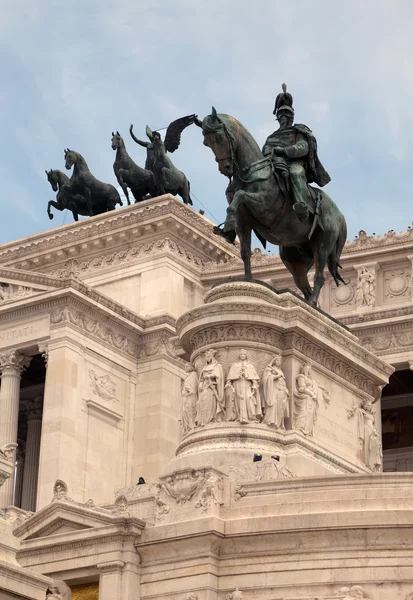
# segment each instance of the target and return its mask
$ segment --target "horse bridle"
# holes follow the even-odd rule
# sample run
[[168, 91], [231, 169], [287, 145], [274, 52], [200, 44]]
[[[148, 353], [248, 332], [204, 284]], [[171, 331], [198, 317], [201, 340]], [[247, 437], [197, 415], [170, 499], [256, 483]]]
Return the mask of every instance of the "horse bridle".
[[[216, 133], [222, 128], [224, 130], [225, 136], [227, 140], [230, 151], [230, 156], [220, 157], [215, 156], [216, 162], [220, 163], [225, 160], [230, 160], [233, 168], [233, 174], [238, 173], [239, 169], [238, 164], [235, 157], [235, 144], [233, 136], [229, 132], [227, 127], [225, 123], [221, 122], [221, 128], [205, 133], [204, 136], [211, 134]], [[228, 176], [231, 182], [232, 176]]]

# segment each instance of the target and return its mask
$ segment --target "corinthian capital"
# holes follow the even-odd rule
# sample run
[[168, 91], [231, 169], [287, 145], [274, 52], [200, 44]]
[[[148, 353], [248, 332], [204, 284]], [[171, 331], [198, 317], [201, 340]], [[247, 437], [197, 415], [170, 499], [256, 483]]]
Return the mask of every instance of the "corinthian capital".
[[7, 371], [14, 371], [20, 375], [29, 365], [31, 361], [31, 357], [26, 356], [13, 349], [7, 351], [0, 354], [0, 370], [1, 374]]

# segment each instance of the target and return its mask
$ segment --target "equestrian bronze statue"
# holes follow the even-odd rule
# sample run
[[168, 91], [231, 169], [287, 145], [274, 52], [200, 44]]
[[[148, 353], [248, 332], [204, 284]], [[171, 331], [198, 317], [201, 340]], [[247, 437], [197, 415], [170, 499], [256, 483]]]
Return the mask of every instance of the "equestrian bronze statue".
[[113, 167], [117, 180], [123, 191], [127, 200], [128, 204], [130, 204], [128, 188], [131, 190], [136, 202], [142, 201], [147, 195], [154, 197], [158, 195], [158, 190], [154, 174], [151, 170], [140, 168], [132, 159], [127, 152], [123, 138], [118, 132], [112, 134], [111, 144], [113, 150], [116, 150], [116, 155]]
[[[220, 172], [230, 179], [226, 194], [228, 202], [227, 215], [223, 228], [217, 226], [214, 231], [233, 243], [238, 234], [246, 279], [251, 281], [251, 235], [253, 230], [265, 248], [267, 242], [278, 245], [282, 261], [292, 274], [295, 283], [309, 303], [316, 306], [321, 289], [325, 282], [324, 270], [327, 266], [336, 284], [343, 281], [338, 271], [341, 253], [346, 239], [346, 223], [344, 217], [330, 197], [322, 190], [308, 185], [312, 180], [322, 185], [330, 181], [318, 158], [315, 138], [306, 126], [292, 126], [292, 97], [284, 91], [277, 99], [275, 111], [281, 128], [267, 139], [263, 154], [249, 131], [232, 116], [217, 113], [215, 109], [202, 122], [196, 118], [193, 122], [202, 128], [205, 143], [213, 152]], [[168, 129], [169, 137], [176, 144], [182, 130], [173, 122]], [[309, 284], [308, 273], [314, 264], [315, 270], [313, 289]]]
[[148, 142], [140, 140], [133, 134], [133, 124], [130, 127], [130, 134], [133, 140], [140, 145], [146, 148], [147, 152], [147, 156], [145, 168], [153, 172], [155, 177], [159, 194], [171, 193], [173, 195], [180, 195], [185, 204], [193, 205], [190, 195], [190, 184], [184, 173], [177, 169], [167, 154], [164, 143], [158, 131], [152, 131], [147, 125], [146, 130], [146, 134], [150, 141]]

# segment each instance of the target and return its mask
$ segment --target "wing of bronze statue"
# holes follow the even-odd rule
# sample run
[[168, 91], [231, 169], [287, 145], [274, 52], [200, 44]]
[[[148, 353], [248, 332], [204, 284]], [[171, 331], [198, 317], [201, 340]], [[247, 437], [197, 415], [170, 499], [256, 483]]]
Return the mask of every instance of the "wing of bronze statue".
[[195, 123], [196, 125], [201, 126], [201, 122], [195, 114], [193, 114], [188, 116], [182, 117], [174, 121], [168, 126], [164, 141], [165, 149], [169, 152], [173, 152], [179, 147], [181, 139], [181, 135], [184, 129], [191, 125]]

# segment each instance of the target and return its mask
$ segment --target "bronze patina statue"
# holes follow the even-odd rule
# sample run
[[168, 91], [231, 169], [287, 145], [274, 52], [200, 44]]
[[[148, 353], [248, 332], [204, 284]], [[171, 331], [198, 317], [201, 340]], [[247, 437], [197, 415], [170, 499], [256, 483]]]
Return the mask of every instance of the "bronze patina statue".
[[[72, 194], [68, 191], [70, 188], [70, 180], [65, 173], [59, 170], [53, 170], [45, 171], [49, 182], [56, 194], [56, 201], [50, 200], [48, 204], [47, 212], [50, 219], [54, 218], [51, 208], [52, 206], [57, 210], [62, 211], [66, 209], [72, 212], [74, 220], [78, 222], [78, 215], [90, 216], [90, 212], [85, 198], [79, 194]], [[93, 215], [102, 214], [108, 210], [106, 199], [100, 200], [96, 203], [92, 197], [92, 209]]]
[[293, 96], [287, 92], [286, 84], [282, 84], [283, 91], [277, 96], [273, 113], [279, 122], [279, 129], [267, 138], [263, 150], [264, 156], [284, 158], [288, 166], [292, 194], [294, 200], [293, 209], [301, 220], [307, 219], [310, 207], [310, 191], [307, 184], [316, 182], [321, 188], [330, 181], [330, 177], [319, 160], [317, 153], [317, 142], [311, 131], [306, 125], [294, 124]]
[[170, 193], [174, 195], [180, 194], [185, 204], [193, 205], [190, 195], [190, 184], [184, 173], [177, 169], [168, 156], [159, 132], [153, 131], [147, 126], [146, 129], [146, 134], [151, 142], [147, 142], [137, 139], [133, 132], [133, 124], [130, 127], [130, 133], [133, 140], [140, 145], [146, 148], [147, 152], [147, 157], [145, 165], [145, 169], [152, 171], [154, 173], [159, 194]]
[[147, 194], [153, 197], [158, 196], [158, 191], [154, 174], [151, 170], [140, 168], [132, 159], [127, 152], [123, 138], [118, 132], [112, 134], [111, 144], [113, 150], [116, 150], [116, 156], [113, 167], [117, 180], [123, 191], [127, 200], [128, 204], [130, 204], [128, 188], [131, 190], [136, 202], [142, 201]]
[[68, 184], [63, 185], [62, 189], [65, 193], [65, 197], [76, 202], [76, 196], [80, 194], [85, 200], [88, 216], [94, 216], [93, 205], [104, 205], [104, 212], [115, 209], [117, 204], [122, 204], [119, 194], [113, 185], [104, 183], [96, 179], [90, 171], [86, 162], [80, 153], [65, 148], [65, 167], [69, 170], [74, 167], [73, 172]]
[[[274, 143], [269, 153], [264, 156], [253, 137], [244, 126], [231, 116], [217, 113], [213, 107], [212, 113], [201, 121], [194, 119], [195, 124], [203, 128], [204, 142], [213, 151], [220, 172], [231, 180], [227, 190], [227, 216], [222, 228], [217, 226], [214, 231], [232, 242], [239, 236], [241, 255], [244, 265], [246, 280], [252, 279], [251, 268], [251, 235], [253, 230], [265, 247], [267, 241], [280, 246], [280, 257], [293, 276], [295, 283], [309, 302], [316, 307], [321, 288], [325, 281], [324, 271], [327, 266], [337, 286], [343, 280], [338, 272], [340, 257], [347, 236], [345, 218], [328, 195], [318, 188], [309, 188], [307, 204], [310, 208], [308, 216], [301, 214], [305, 211], [293, 210], [293, 204], [302, 204], [303, 196], [294, 196], [294, 184], [290, 185], [290, 165], [287, 161], [295, 156], [280, 156], [291, 144]], [[304, 150], [308, 144], [308, 161], [303, 161], [304, 172], [309, 173], [316, 163], [315, 144], [310, 157], [310, 146], [316, 142], [307, 131], [299, 141], [297, 136], [302, 133], [297, 130], [295, 141]], [[308, 271], [315, 265], [314, 285], [312, 289], [308, 279]], [[168, 130], [174, 132], [176, 145], [179, 129], [174, 121]], [[273, 148], [282, 149], [275, 152]]]

